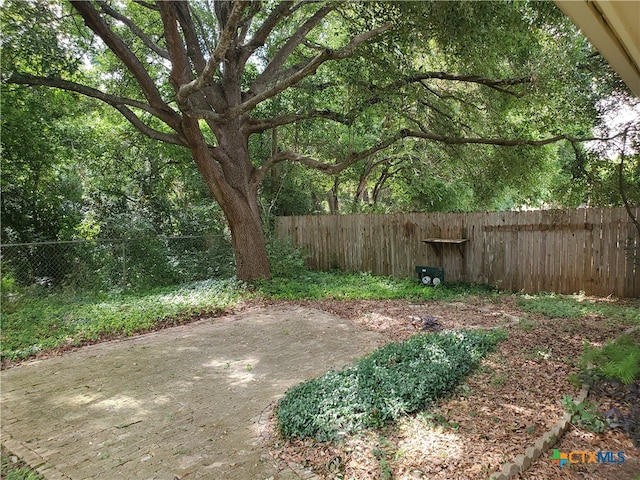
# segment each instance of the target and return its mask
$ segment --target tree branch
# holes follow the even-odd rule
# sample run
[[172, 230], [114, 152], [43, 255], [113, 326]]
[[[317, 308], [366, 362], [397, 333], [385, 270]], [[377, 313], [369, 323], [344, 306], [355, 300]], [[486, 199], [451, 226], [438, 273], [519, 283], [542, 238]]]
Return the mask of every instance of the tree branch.
[[289, 16], [304, 4], [309, 2], [305, 1], [300, 2], [296, 5], [289, 1], [281, 1], [270, 13], [251, 39], [247, 44], [248, 47], [257, 48], [263, 45], [277, 24], [284, 18]]
[[287, 78], [279, 82], [269, 89], [261, 93], [250, 98], [238, 106], [230, 110], [225, 116], [225, 118], [233, 118], [249, 111], [263, 101], [273, 97], [305, 78], [314, 74], [321, 65], [330, 60], [334, 60], [346, 58], [352, 55], [355, 48], [364, 42], [380, 34], [385, 32], [391, 28], [391, 24], [388, 23], [380, 27], [363, 33], [351, 39], [349, 43], [343, 48], [339, 50], [332, 50], [328, 49], [310, 59], [304, 66]]
[[[178, 30], [178, 7], [176, 2], [159, 2], [160, 15], [163, 23], [167, 46], [171, 59], [172, 68], [169, 81], [177, 92], [181, 86], [193, 79], [193, 73], [189, 65], [189, 59], [181, 37]], [[179, 107], [184, 111], [183, 106], [179, 104]]]
[[244, 19], [240, 23], [242, 27], [239, 34], [238, 41], [240, 44], [244, 43], [247, 35], [252, 23], [254, 16], [260, 11], [261, 7], [261, 2], [252, 2], [251, 6]]
[[157, 11], [159, 10], [158, 6], [152, 3], [142, 0], [133, 0], [134, 4], [135, 3], [151, 10]]
[[177, 6], [178, 20], [184, 35], [187, 53], [197, 73], [202, 73], [206, 66], [206, 62], [203, 54], [200, 48], [200, 45], [191, 14], [190, 7], [188, 2], [177, 2], [176, 5]]
[[[469, 105], [474, 108], [478, 109], [480, 108], [463, 99], [450, 95], [445, 96], [435, 91], [427, 85], [426, 79], [438, 78], [444, 80], [476, 83], [504, 90], [499, 88], [500, 85], [514, 85], [522, 83], [526, 83], [528, 79], [525, 77], [517, 79], [492, 79], [476, 76], [463, 76], [452, 74], [445, 72], [426, 72], [426, 73], [404, 77], [385, 86], [380, 86], [374, 89], [368, 84], [360, 84], [374, 94], [365, 101], [360, 103], [347, 113], [344, 116], [352, 121], [354, 117], [368, 107], [384, 101], [391, 95], [403, 94], [400, 87], [414, 83], [418, 83], [428, 91], [440, 99], [449, 98]], [[450, 120], [455, 120], [452, 116], [448, 114], [432, 103], [424, 100], [418, 100], [418, 102]], [[316, 91], [338, 85], [333, 83], [327, 83], [320, 85], [299, 85], [298, 87]], [[522, 95], [509, 91], [504, 92], [513, 95], [520, 96]], [[469, 130], [471, 129], [468, 125], [461, 123], [462, 126]], [[295, 72], [295, 67], [290, 70]]]
[[86, 96], [100, 100], [115, 108], [121, 105], [125, 105], [143, 110], [149, 113], [173, 128], [171, 124], [176, 122], [177, 113], [172, 115], [165, 110], [160, 110], [142, 102], [124, 97], [105, 93], [101, 91], [88, 86], [57, 78], [35, 76], [22, 73], [13, 73], [6, 81], [6, 83], [58, 88], [64, 90], [79, 93]]
[[291, 151], [278, 152], [267, 160], [259, 169], [256, 169], [256, 178], [261, 180], [269, 169], [276, 164], [285, 161], [292, 161], [300, 163], [306, 166], [330, 175], [339, 173], [359, 161], [387, 148], [402, 138], [402, 131], [395, 135], [384, 140], [371, 148], [358, 152], [351, 153], [347, 158], [331, 164], [318, 161], [308, 156]]
[[[442, 120], [438, 115], [442, 115], [445, 119], [452, 123], [452, 126], [457, 126], [467, 134], [471, 134], [473, 130], [471, 126], [455, 118], [454, 116], [441, 111], [436, 107], [430, 104], [426, 104], [421, 101], [418, 102], [422, 104], [428, 108], [431, 108], [437, 115], [432, 115], [434, 118], [434, 124], [437, 124], [437, 122]], [[429, 131], [421, 121], [407, 113], [403, 112], [399, 114], [406, 120], [416, 125], [420, 130], [422, 132], [428, 133]]]
[[162, 98], [155, 83], [148, 73], [144, 66], [123, 41], [115, 34], [93, 6], [88, 1], [71, 0], [71, 3], [78, 13], [82, 16], [87, 27], [96, 33], [120, 60], [136, 79], [145, 97], [148, 101], [150, 105], [159, 109], [168, 109], [168, 107]]
[[233, 7], [218, 41], [217, 45], [207, 62], [199, 77], [187, 83], [180, 86], [177, 95], [177, 102], [181, 109], [188, 109], [187, 100], [189, 96], [211, 83], [215, 74], [218, 70], [219, 66], [227, 51], [236, 32], [243, 11], [246, 6], [244, 2], [237, 0], [233, 2]]
[[248, 132], [253, 133], [259, 133], [279, 126], [291, 124], [300, 121], [318, 118], [328, 119], [340, 123], [345, 124], [349, 123], [346, 117], [339, 113], [327, 110], [313, 110], [304, 114], [292, 114], [284, 115], [267, 119], [251, 119]]
[[113, 18], [122, 22], [137, 36], [138, 36], [147, 47], [163, 58], [169, 59], [169, 55], [167, 51], [161, 48], [132, 21], [112, 8], [103, 0], [99, 0], [97, 3], [99, 4], [102, 11]]
[[472, 108], [480, 111], [484, 109], [484, 107], [479, 106], [465, 99], [452, 94], [447, 92], [445, 93], [439, 92], [432, 88], [427, 85], [425, 81], [421, 81], [420, 83], [423, 88], [436, 97], [441, 100], [452, 100], [456, 102], [470, 106]]
[[252, 84], [249, 90], [249, 95], [262, 93], [266, 87], [273, 79], [298, 45], [305, 39], [306, 35], [322, 21], [336, 6], [326, 5], [320, 9], [301, 26], [298, 29], [285, 43], [278, 51], [274, 57], [269, 63], [265, 69]]
[[173, 134], [153, 129], [144, 123], [128, 106], [138, 108], [151, 114], [157, 118], [164, 121], [161, 117], [166, 116], [166, 112], [159, 111], [144, 103], [123, 97], [107, 94], [87, 86], [64, 80], [33, 76], [25, 74], [14, 74], [5, 81], [10, 84], [16, 84], [36, 86], [45, 86], [64, 90], [81, 94], [104, 102], [117, 110], [139, 131], [150, 138], [171, 144], [186, 146], [185, 139], [177, 134]]
[[[430, 102], [423, 100], [419, 100], [420, 104], [452, 122], [458, 124], [468, 132], [472, 130], [471, 126], [459, 120], [452, 115], [444, 111], [437, 106]], [[411, 118], [407, 115], [404, 116], [423, 128], [418, 121]]]
[[621, 136], [624, 132], [608, 137], [586, 137], [580, 138], [565, 134], [538, 140], [526, 139], [477, 138], [469, 137], [448, 137], [429, 132], [425, 130], [416, 131], [405, 129], [401, 131], [403, 137], [421, 138], [451, 145], [479, 144], [511, 147], [524, 146], [543, 146], [565, 140], [572, 143], [578, 143], [594, 141], [610, 141]]
[[633, 213], [628, 199], [624, 187], [624, 169], [625, 153], [628, 129], [625, 129], [622, 143], [620, 159], [620, 163], [618, 165], [618, 184], [619, 192], [623, 201], [624, 206], [628, 216], [629, 216], [637, 231], [640, 237], [640, 223]]
[[524, 77], [513, 79], [491, 79], [474, 75], [463, 75], [451, 74], [446, 72], [436, 71], [430, 72], [424, 72], [412, 75], [399, 80], [397, 84], [422, 82], [427, 80], [436, 79], [460, 82], [480, 84], [504, 93], [518, 97], [523, 95], [503, 87], [527, 84], [535, 81], [530, 77]]
[[[163, 23], [167, 45], [172, 61], [170, 81], [177, 93], [183, 85], [192, 81], [194, 77], [189, 58], [178, 29], [179, 21], [178, 2], [159, 2], [160, 12]], [[182, 112], [193, 117], [203, 118], [214, 120], [218, 118], [214, 110], [222, 106], [216, 103], [216, 94], [207, 95], [207, 90], [215, 89], [218, 85], [214, 84], [193, 93], [197, 95], [194, 102], [193, 97], [179, 105]], [[197, 109], [193, 104], [204, 105], [204, 108]]]
[[171, 144], [183, 146], [187, 147], [188, 146], [185, 139], [178, 135], [159, 131], [152, 128], [147, 125], [136, 115], [128, 108], [124, 105], [113, 105], [138, 131], [152, 139]]

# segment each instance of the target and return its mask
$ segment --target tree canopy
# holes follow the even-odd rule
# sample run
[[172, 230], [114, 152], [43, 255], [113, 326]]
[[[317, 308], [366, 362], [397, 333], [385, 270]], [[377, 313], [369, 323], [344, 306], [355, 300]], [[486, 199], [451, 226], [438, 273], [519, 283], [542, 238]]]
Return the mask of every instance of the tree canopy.
[[[571, 23], [549, 2], [355, 2], [206, 0], [186, 2], [136, 0], [131, 2], [91, 1], [43, 2], [9, 0], [3, 9], [3, 89], [12, 93], [2, 101], [17, 105], [25, 94], [21, 86], [48, 87], [93, 100], [79, 102], [84, 109], [100, 112], [100, 120], [120, 127], [96, 140], [112, 139], [111, 147], [87, 150], [89, 157], [120, 160], [125, 149], [134, 170], [145, 173], [136, 184], [158, 229], [169, 229], [177, 220], [164, 215], [173, 208], [160, 206], [187, 170], [185, 155], [190, 157], [223, 213], [231, 233], [239, 279], [269, 277], [262, 215], [278, 206], [280, 213], [301, 213], [300, 208], [315, 209], [324, 199], [311, 185], [324, 185], [332, 212], [394, 202], [404, 209], [447, 209], [491, 208], [549, 198], [561, 172], [576, 178], [585, 177], [587, 154], [581, 143], [591, 138], [600, 118], [599, 105], [614, 94], [629, 97], [624, 86]], [[47, 139], [42, 150], [62, 148], [73, 138], [92, 135], [79, 126], [65, 135], [44, 136], [32, 118], [20, 119], [19, 108], [11, 113], [11, 138], [2, 148], [13, 151], [11, 163], [30, 162], [30, 170], [42, 168], [20, 148], [19, 136]], [[126, 131], [96, 101], [112, 108], [147, 140], [122, 139]], [[39, 90], [50, 116], [58, 112], [53, 94]], [[109, 179], [94, 177], [97, 192], [108, 190]], [[626, 169], [637, 176], [637, 157], [627, 157]], [[621, 139], [622, 130], [599, 135], [606, 139]], [[45, 169], [61, 178], [61, 170], [44, 161]], [[3, 189], [27, 180], [11, 177]], [[635, 139], [638, 131], [626, 129], [625, 139]], [[333, 176], [321, 181], [312, 171]], [[347, 198], [342, 186], [351, 185]]]

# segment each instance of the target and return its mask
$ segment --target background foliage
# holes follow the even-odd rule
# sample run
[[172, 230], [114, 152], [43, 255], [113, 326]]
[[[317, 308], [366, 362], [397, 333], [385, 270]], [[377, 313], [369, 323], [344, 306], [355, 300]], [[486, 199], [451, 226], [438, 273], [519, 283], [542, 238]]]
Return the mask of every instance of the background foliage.
[[[639, 106], [607, 64], [551, 2], [346, 2], [291, 55], [291, 65], [316, 52], [315, 41], [337, 47], [359, 32], [392, 21], [400, 27], [360, 47], [353, 57], [321, 65], [316, 74], [257, 106], [252, 114], [258, 119], [308, 111], [333, 112], [333, 118], [308, 118], [250, 136], [250, 157], [255, 166], [263, 165], [276, 151], [298, 151], [329, 165], [376, 144], [400, 128], [422, 129], [445, 138], [469, 137], [538, 138], [557, 133], [585, 136], [614, 133], [630, 125], [610, 121]], [[206, 235], [228, 240], [230, 234], [221, 210], [213, 201], [187, 150], [151, 140], [141, 135], [116, 112], [94, 100], [65, 91], [11, 84], [5, 80], [15, 71], [99, 83], [109, 93], [135, 96], [131, 77], [99, 42], [95, 43], [65, 2], [8, 1], [2, 10], [2, 114], [1, 243], [67, 240], [129, 240], [130, 284], [154, 286], [180, 281], [172, 258], [177, 254], [157, 236]], [[498, 210], [525, 207], [622, 206], [621, 189], [631, 204], [640, 204], [640, 164], [636, 114], [625, 142], [589, 145], [561, 143], [536, 148], [458, 145], [407, 138], [364, 158], [331, 177], [297, 163], [277, 163], [262, 181], [259, 200], [267, 233], [276, 215], [365, 212]], [[49, 278], [60, 284], [83, 264], [82, 282], [121, 285], [115, 279], [119, 266], [95, 268], [95, 255], [81, 248], [55, 254], [28, 254], [30, 278]], [[189, 267], [200, 275], [225, 274], [232, 266], [226, 240]], [[302, 18], [302, 12], [283, 25], [282, 31], [257, 52], [257, 57], [267, 63]], [[454, 76], [468, 74], [487, 79], [514, 79], [515, 84], [494, 88], [473, 82], [436, 78], [439, 72]], [[125, 12], [156, 37], [162, 32], [133, 4]], [[132, 46], [142, 48], [139, 38], [117, 21], [113, 28]], [[242, 81], [249, 83], [263, 68], [259, 61], [248, 64]], [[214, 23], [213, 15], [204, 4], [192, 3], [204, 22]], [[27, 283], [5, 258], [3, 277], [10, 274], [20, 283]], [[149, 65], [152, 74], [162, 77], [162, 65]], [[432, 71], [435, 78], [411, 79]], [[116, 259], [118, 253], [104, 252], [97, 254]]]

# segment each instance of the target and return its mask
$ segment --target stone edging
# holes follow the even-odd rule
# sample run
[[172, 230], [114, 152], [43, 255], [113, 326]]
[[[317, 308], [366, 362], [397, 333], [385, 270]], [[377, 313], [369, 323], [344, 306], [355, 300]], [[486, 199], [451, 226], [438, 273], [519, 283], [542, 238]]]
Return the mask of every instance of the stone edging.
[[[503, 464], [501, 471], [494, 473], [487, 480], [510, 480], [517, 474], [526, 471], [532, 463], [549, 450], [562, 436], [567, 430], [570, 424], [571, 418], [571, 413], [565, 413], [548, 432], [537, 438], [533, 446], [528, 447], [524, 454], [517, 455], [514, 461], [509, 463]], [[579, 404], [587, 398], [589, 391], [589, 385], [583, 384], [582, 388], [576, 399], [574, 399], [574, 403]]]

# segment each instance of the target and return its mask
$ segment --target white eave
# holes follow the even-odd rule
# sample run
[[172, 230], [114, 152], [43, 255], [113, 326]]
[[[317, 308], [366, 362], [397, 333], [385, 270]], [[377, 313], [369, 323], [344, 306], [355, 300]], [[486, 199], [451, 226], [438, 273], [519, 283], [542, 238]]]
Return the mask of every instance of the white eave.
[[640, 98], [640, 1], [636, 0], [621, 1], [591, 0], [555, 0], [556, 4], [573, 22], [589, 40], [594, 47], [606, 58], [609, 63], [636, 96]]

